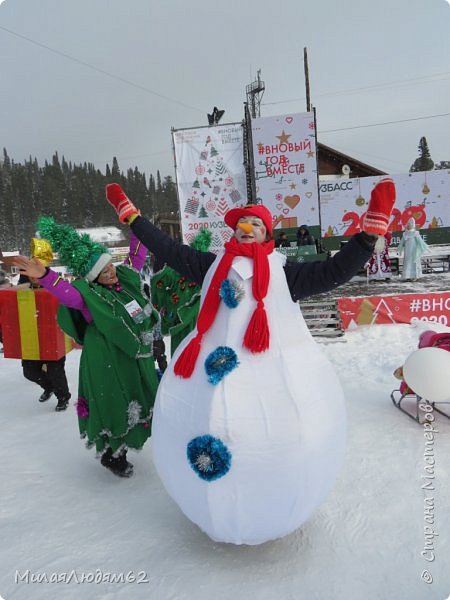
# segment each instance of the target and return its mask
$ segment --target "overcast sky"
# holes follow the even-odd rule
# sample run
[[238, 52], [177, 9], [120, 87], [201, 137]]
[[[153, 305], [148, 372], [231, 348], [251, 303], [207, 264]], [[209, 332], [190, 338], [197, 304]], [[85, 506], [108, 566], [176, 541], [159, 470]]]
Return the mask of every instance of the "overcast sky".
[[426, 136], [434, 162], [450, 159], [450, 3], [446, 0], [315, 0], [307, 2], [300, 0], [221, 0], [4, 0], [0, 6], [0, 143], [17, 162], [35, 155], [41, 163], [56, 151], [75, 163], [90, 161], [102, 170], [116, 155], [123, 170], [136, 165], [148, 174], [174, 175], [170, 129], [207, 125], [207, 114], [215, 105], [226, 110], [222, 123], [242, 120], [246, 85], [254, 79], [258, 68], [267, 88], [261, 105], [261, 117], [306, 111], [303, 48], [308, 48], [311, 98], [317, 110], [319, 141], [390, 173], [405, 173], [418, 155], [417, 148], [420, 136]]

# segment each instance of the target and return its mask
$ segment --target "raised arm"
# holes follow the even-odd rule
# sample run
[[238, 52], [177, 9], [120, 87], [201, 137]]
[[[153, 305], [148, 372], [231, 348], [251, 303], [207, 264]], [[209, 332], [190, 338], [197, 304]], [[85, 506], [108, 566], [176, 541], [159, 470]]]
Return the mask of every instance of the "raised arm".
[[306, 263], [300, 263], [286, 262], [284, 269], [293, 301], [324, 292], [329, 291], [350, 280], [358, 271], [362, 269], [372, 254], [376, 239], [362, 232], [354, 235], [346, 245], [329, 260]]
[[88, 323], [92, 322], [92, 317], [88, 309], [80, 292], [63, 279], [59, 274], [44, 266], [39, 259], [35, 258], [29, 259], [23, 256], [15, 256], [11, 258], [11, 264], [19, 268], [20, 273], [32, 278], [39, 280], [39, 284], [57, 298], [60, 303], [66, 306], [80, 311]]
[[332, 258], [326, 262], [304, 263], [286, 263], [285, 272], [293, 301], [312, 295], [328, 291], [351, 279], [364, 265], [370, 257], [374, 249], [377, 238], [386, 234], [390, 217], [395, 200], [395, 187], [392, 179], [384, 178], [378, 182], [372, 190], [369, 205], [363, 223], [363, 231], [353, 236], [349, 242]]
[[176, 241], [156, 227], [144, 217], [139, 216], [139, 211], [126, 196], [121, 187], [117, 184], [106, 185], [106, 196], [109, 203], [113, 206], [117, 213], [120, 221], [129, 223], [132, 230], [137, 237], [148, 250], [152, 252], [162, 261], [190, 280], [201, 285], [205, 276], [215, 257], [213, 253], [199, 251]]
[[133, 268], [138, 271], [140, 271], [144, 265], [147, 255], [147, 247], [140, 241], [132, 230], [130, 230], [130, 238], [129, 253], [127, 257], [123, 263]]
[[210, 252], [204, 252], [196, 250], [187, 245], [179, 243], [156, 227], [149, 221], [143, 217], [138, 216], [131, 225], [132, 230], [147, 248], [157, 256], [159, 260], [165, 263], [182, 275], [200, 285], [202, 284], [207, 271], [215, 259], [215, 255]]

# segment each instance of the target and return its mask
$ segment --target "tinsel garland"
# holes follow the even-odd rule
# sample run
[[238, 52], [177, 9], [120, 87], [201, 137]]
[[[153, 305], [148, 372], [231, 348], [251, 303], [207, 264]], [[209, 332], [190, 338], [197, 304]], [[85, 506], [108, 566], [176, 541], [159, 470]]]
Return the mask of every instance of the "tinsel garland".
[[231, 466], [232, 455], [221, 440], [210, 435], [205, 435], [194, 438], [187, 444], [187, 457], [191, 467], [202, 480], [209, 481], [213, 481], [225, 475], [229, 470]]
[[194, 239], [191, 243], [190, 246], [195, 249], [203, 252], [207, 252], [210, 247], [212, 239], [212, 234], [210, 230], [204, 228], [196, 235]]
[[153, 333], [150, 329], [149, 331], [145, 331], [141, 332], [140, 337], [142, 344], [150, 346], [152, 345], [154, 337]]
[[84, 420], [85, 419], [89, 416], [89, 407], [88, 402], [84, 397], [80, 396], [77, 401], [75, 405], [76, 407], [76, 411], [79, 418]]
[[[109, 429], [104, 429], [99, 432], [93, 439], [89, 439], [87, 432], [85, 431], [80, 434], [80, 439], [87, 439], [86, 444], [86, 448], [89, 449], [96, 445], [97, 441], [101, 439], [118, 439], [126, 437], [129, 433], [134, 427], [128, 426], [126, 430], [118, 435], [114, 436]], [[146, 416], [139, 419], [135, 426], [142, 425], [144, 429], [150, 428], [152, 420], [153, 414], [153, 408], [151, 408]]]
[[242, 287], [237, 282], [226, 279], [221, 283], [219, 294], [225, 305], [229, 308], [236, 308], [238, 304], [244, 295], [244, 291]]
[[77, 231], [69, 225], [57, 224], [53, 218], [43, 216], [38, 219], [37, 228], [41, 236], [49, 241], [54, 251], [58, 252], [60, 263], [68, 266], [72, 273], [83, 276], [87, 274], [92, 266], [92, 259], [108, 252], [104, 246], [95, 242], [86, 234], [79, 235]]
[[141, 410], [141, 406], [136, 400], [132, 400], [129, 404], [127, 409], [128, 421], [128, 426], [131, 428], [135, 427], [140, 421]]
[[205, 361], [205, 370], [208, 376], [208, 381], [216, 386], [227, 374], [237, 367], [239, 363], [235, 352], [232, 348], [224, 346], [220, 346], [208, 355]]

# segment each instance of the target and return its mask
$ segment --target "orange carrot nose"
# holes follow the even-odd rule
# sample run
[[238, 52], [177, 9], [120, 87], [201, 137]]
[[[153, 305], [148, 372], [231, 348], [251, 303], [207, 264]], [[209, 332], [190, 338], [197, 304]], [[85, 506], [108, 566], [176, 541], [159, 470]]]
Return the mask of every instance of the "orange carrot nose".
[[242, 222], [237, 224], [237, 227], [241, 229], [244, 233], [248, 234], [252, 232], [253, 228], [253, 225], [250, 223]]

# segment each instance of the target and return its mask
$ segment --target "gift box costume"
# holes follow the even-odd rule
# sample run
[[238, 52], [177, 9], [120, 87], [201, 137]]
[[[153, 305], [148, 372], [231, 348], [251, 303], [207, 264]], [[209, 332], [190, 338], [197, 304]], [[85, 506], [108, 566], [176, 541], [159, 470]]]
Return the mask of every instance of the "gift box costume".
[[[20, 350], [21, 362], [24, 377], [40, 386], [42, 391], [39, 397], [39, 402], [45, 402], [55, 395], [57, 399], [55, 410], [59, 412], [67, 409], [71, 396], [65, 371], [65, 354], [71, 347], [55, 323], [55, 317], [57, 302], [45, 290], [39, 290], [40, 286], [37, 280], [31, 280], [27, 277], [21, 276], [19, 280], [19, 285], [9, 291], [15, 296], [13, 305], [16, 310], [8, 310], [9, 316], [16, 311], [17, 319], [13, 325], [9, 323], [6, 331], [5, 356], [13, 357], [17, 356], [9, 345], [13, 338], [16, 351]], [[53, 254], [51, 246], [46, 239], [31, 238], [31, 256], [39, 260], [43, 266], [48, 266], [53, 260]], [[7, 308], [12, 309], [12, 302]], [[59, 343], [55, 345], [55, 337]]]

